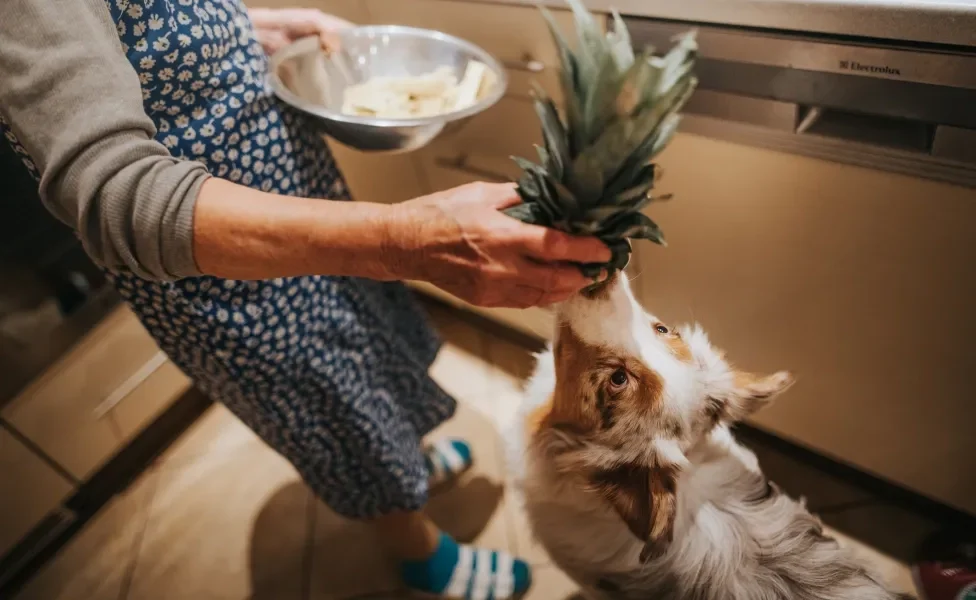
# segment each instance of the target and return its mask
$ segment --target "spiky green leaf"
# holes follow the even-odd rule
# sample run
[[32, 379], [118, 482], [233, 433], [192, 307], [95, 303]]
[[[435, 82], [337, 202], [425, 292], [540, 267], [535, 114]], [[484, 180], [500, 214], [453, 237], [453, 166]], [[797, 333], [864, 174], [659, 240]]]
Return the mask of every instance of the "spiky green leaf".
[[582, 265], [583, 272], [592, 276], [604, 269], [612, 272], [625, 266], [631, 253], [630, 239], [645, 239], [664, 244], [660, 228], [641, 211], [651, 201], [665, 198], [653, 195], [657, 172], [651, 160], [671, 141], [679, 123], [678, 114], [697, 84], [693, 72], [697, 51], [693, 34], [678, 38], [673, 48], [663, 57], [652, 56], [650, 49], [635, 55], [625, 21], [614, 11], [612, 31], [605, 33], [579, 0], [566, 0], [573, 14], [577, 41], [575, 49], [569, 44], [548, 10], [541, 10], [559, 53], [561, 66], [560, 79], [565, 110], [562, 116], [545, 93], [537, 92], [535, 106], [543, 131], [543, 146], [535, 148], [540, 164], [516, 158], [523, 172], [517, 189], [525, 204], [507, 209], [505, 213], [529, 222], [580, 234], [596, 235], [610, 246], [613, 258], [605, 265]]

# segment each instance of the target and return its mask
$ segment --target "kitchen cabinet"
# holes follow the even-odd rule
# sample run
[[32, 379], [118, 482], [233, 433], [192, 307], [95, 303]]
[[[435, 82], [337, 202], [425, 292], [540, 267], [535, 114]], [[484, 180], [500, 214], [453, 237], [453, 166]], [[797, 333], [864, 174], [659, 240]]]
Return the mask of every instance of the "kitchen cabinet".
[[776, 434], [961, 509], [976, 513], [976, 474], [971, 465], [976, 449], [972, 426], [976, 419], [970, 376], [976, 369], [976, 318], [971, 305], [976, 283], [976, 193], [972, 189], [683, 134], [660, 156], [663, 176], [658, 189], [675, 194], [672, 201], [649, 207], [649, 214], [661, 225], [670, 243], [666, 249], [642, 242], [635, 245], [643, 275], [635, 282], [646, 308], [671, 322], [698, 320], [731, 358], [750, 370], [791, 369], [797, 374], [797, 384], [771, 407], [756, 416], [754, 423]]
[[105, 404], [111, 419], [115, 422], [124, 441], [128, 442], [138, 434], [191, 388], [191, 381], [160, 351], [156, 356], [132, 376]]
[[0, 426], [0, 557], [4, 556], [14, 545], [48, 514], [59, 506], [74, 491], [73, 484], [66, 479], [34, 453], [4, 427]]
[[[439, 30], [473, 42], [495, 56], [506, 66], [510, 81], [508, 95], [495, 106], [470, 121], [455, 134], [445, 136], [426, 149], [411, 154], [377, 154], [361, 152], [327, 140], [355, 200], [390, 203], [401, 201], [476, 180], [510, 180], [519, 173], [509, 159], [511, 155], [534, 156], [533, 144], [541, 144], [541, 133], [529, 96], [530, 82], [535, 81], [559, 100], [558, 55], [544, 20], [535, 7], [436, 0], [288, 0], [256, 0], [247, 5], [267, 7], [301, 6], [320, 9], [357, 23], [404, 25]], [[571, 13], [556, 9], [553, 13], [558, 24], [568, 33], [573, 30]], [[492, 168], [476, 167], [484, 162], [492, 163]]]
[[59, 361], [8, 404], [0, 414], [5, 420], [44, 451], [52, 459], [78, 479], [83, 480], [119, 448], [119, 437], [106, 415], [97, 413], [103, 401], [158, 352], [157, 346], [128, 308], [120, 307], [100, 323]]
[[[490, 53], [506, 67], [510, 81], [509, 95], [529, 98], [533, 81], [555, 98], [561, 97], [558, 82], [558, 51], [553, 43], [544, 19], [536, 7], [473, 2], [461, 2], [454, 0], [363, 0], [374, 23], [404, 25], [441, 31], [472, 42]], [[565, 10], [551, 10], [556, 22], [565, 33], [574, 31], [572, 14]], [[600, 17], [602, 26], [606, 22]]]
[[120, 306], [102, 321], [64, 356], [4, 407], [0, 416], [49, 458], [78, 480], [85, 480], [182, 394], [189, 386], [188, 380], [166, 358], [132, 312], [126, 307]]

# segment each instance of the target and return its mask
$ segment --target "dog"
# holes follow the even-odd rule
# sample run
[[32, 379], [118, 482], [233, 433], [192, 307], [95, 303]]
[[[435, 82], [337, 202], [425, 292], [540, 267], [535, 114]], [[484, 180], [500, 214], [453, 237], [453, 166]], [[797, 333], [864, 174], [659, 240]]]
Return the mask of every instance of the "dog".
[[760, 376], [733, 369], [698, 325], [675, 330], [644, 311], [634, 297], [628, 281], [620, 275], [593, 292], [578, 295], [556, 307], [557, 321], [553, 344], [537, 358], [536, 370], [528, 382], [515, 425], [507, 433], [510, 463], [533, 533], [557, 565], [575, 581], [587, 598], [613, 600], [889, 600], [906, 598], [886, 586], [870, 567], [825, 534], [820, 521], [764, 477], [755, 455], [735, 440], [730, 426], [759, 410], [794, 383], [789, 372]]

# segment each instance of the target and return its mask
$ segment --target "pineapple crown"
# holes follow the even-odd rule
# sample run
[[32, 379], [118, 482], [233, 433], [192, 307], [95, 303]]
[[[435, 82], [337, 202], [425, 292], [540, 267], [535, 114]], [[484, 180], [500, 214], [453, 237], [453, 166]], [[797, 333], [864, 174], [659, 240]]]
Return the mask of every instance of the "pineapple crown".
[[646, 239], [664, 245], [662, 230], [641, 211], [649, 202], [668, 198], [651, 195], [658, 171], [652, 161], [670, 141], [678, 127], [679, 112], [698, 83], [693, 73], [697, 47], [693, 33], [684, 34], [664, 57], [654, 56], [652, 47], [636, 55], [625, 23], [615, 10], [613, 30], [605, 34], [580, 0], [566, 0], [573, 11], [578, 42], [574, 52], [546, 8], [540, 7], [560, 54], [562, 91], [565, 103], [565, 116], [561, 117], [554, 102], [536, 85], [534, 106], [542, 126], [544, 147], [536, 147], [539, 164], [517, 157], [513, 158], [523, 170], [516, 189], [524, 202], [506, 210], [506, 214], [525, 222], [554, 228], [574, 234], [598, 236], [614, 253], [609, 263], [581, 265], [584, 274], [595, 279], [605, 269], [608, 275], [628, 265], [631, 251], [630, 239]]

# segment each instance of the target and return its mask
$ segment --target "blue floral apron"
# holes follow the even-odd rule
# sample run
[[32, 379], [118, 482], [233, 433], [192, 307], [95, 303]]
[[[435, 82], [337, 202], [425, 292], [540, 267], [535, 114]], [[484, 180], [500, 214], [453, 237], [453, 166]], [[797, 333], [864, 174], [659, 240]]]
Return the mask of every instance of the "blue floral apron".
[[[439, 343], [404, 286], [345, 277], [308, 277], [243, 282], [202, 276], [171, 283], [154, 283], [124, 272], [110, 274], [118, 290], [162, 348], [199, 388], [225, 405], [297, 468], [311, 488], [334, 510], [349, 517], [366, 518], [396, 510], [414, 510], [426, 503], [427, 475], [420, 446], [422, 436], [454, 413], [455, 402], [427, 376]], [[264, 191], [308, 197], [348, 199], [347, 188], [324, 142], [302, 123], [302, 117], [277, 103], [265, 82], [267, 59], [253, 32], [243, 4], [236, 0], [106, 0], [125, 53], [141, 79], [145, 110], [158, 127], [157, 139], [175, 156], [204, 163], [213, 174]]]

